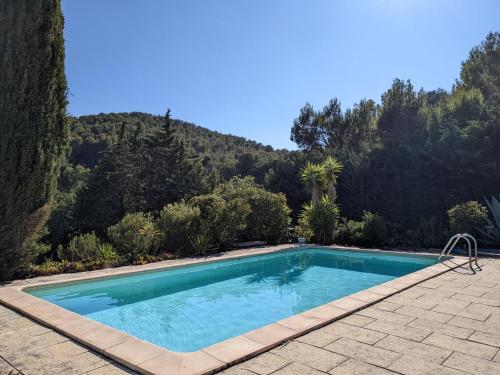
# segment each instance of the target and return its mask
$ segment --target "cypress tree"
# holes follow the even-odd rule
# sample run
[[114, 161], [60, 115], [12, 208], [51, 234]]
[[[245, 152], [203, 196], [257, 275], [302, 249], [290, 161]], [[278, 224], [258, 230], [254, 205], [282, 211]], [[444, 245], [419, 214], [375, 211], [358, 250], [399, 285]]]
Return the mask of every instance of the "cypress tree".
[[206, 188], [206, 183], [205, 178], [206, 172], [202, 166], [200, 158], [192, 152], [185, 141], [180, 137], [172, 126], [170, 114], [170, 110], [166, 111], [163, 126], [160, 132], [148, 141], [148, 145], [150, 152], [150, 158], [147, 172], [144, 176], [145, 184], [147, 187], [146, 196], [148, 205], [147, 209], [157, 212], [167, 204], [205, 192]]
[[17, 266], [30, 257], [23, 248], [23, 243], [33, 237], [46, 221], [55, 192], [61, 161], [68, 143], [68, 129], [66, 120], [67, 86], [64, 68], [64, 58], [63, 19], [60, 0], [1, 0], [0, 6], [0, 193], [0, 279], [9, 277]]

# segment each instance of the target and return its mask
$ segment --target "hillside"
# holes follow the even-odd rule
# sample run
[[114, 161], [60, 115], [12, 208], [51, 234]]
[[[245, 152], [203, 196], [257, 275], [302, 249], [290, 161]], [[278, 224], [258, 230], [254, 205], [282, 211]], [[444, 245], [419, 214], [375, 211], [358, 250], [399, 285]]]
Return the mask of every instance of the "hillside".
[[[192, 147], [196, 154], [202, 156], [205, 165], [210, 169], [216, 169], [227, 177], [236, 173], [237, 166], [238, 161], [243, 164], [250, 155], [266, 164], [274, 159], [285, 157], [290, 153], [286, 150], [275, 150], [271, 147], [241, 137], [219, 133], [200, 126], [179, 120], [173, 120], [173, 126], [185, 141]], [[70, 117], [71, 131], [72, 135], [71, 144], [70, 163], [92, 168], [97, 164], [99, 157], [106, 148], [117, 139], [121, 127], [124, 122], [127, 127], [132, 127], [139, 123], [143, 125], [146, 134], [155, 134], [163, 122], [163, 117], [139, 112], [115, 113]]]

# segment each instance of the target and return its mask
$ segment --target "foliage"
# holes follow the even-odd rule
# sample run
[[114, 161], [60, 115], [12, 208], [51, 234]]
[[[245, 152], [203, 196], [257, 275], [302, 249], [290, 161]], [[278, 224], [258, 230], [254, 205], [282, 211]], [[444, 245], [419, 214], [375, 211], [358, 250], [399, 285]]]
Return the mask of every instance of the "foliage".
[[204, 254], [215, 251], [229, 248], [239, 241], [263, 240], [273, 243], [277, 243], [287, 238], [290, 221], [290, 210], [287, 205], [285, 195], [268, 192], [253, 181], [251, 177], [241, 178], [235, 177], [229, 181], [220, 185], [211, 193], [194, 197], [188, 201], [183, 201], [168, 205], [162, 209], [158, 222], [160, 229], [164, 236], [166, 248], [180, 255]]
[[118, 254], [135, 261], [148, 256], [157, 254], [161, 240], [161, 234], [151, 215], [140, 212], [135, 213], [130, 213], [124, 216], [122, 220], [116, 224], [108, 228], [107, 232], [109, 239], [116, 250]]
[[462, 65], [461, 78], [449, 93], [440, 89], [433, 91], [416, 91], [411, 82], [397, 79], [383, 95], [380, 105], [363, 101], [352, 109], [342, 111], [338, 100], [333, 99], [320, 111], [316, 111], [308, 104], [301, 110], [292, 128], [292, 138], [310, 161], [322, 160], [328, 156], [334, 156], [345, 166], [336, 189], [338, 195], [337, 202], [342, 209], [343, 216], [360, 217], [365, 210], [378, 213], [390, 222], [397, 223], [401, 235], [419, 226], [422, 219], [435, 217], [439, 221], [445, 221], [447, 210], [457, 204], [497, 193], [500, 182], [500, 173], [498, 153], [500, 146], [500, 33], [490, 33], [480, 46], [473, 48], [469, 57]]
[[[298, 224], [295, 229], [295, 234], [308, 240], [312, 240], [319, 243], [330, 243], [334, 240], [336, 226], [339, 213], [338, 207], [335, 205], [336, 193], [337, 175], [342, 171], [342, 164], [337, 160], [331, 157], [327, 157], [323, 163], [318, 164], [307, 162], [301, 171], [301, 178], [303, 182], [312, 192], [310, 204], [305, 204], [299, 217]], [[326, 194], [323, 193], [326, 188]]]
[[486, 240], [491, 241], [496, 245], [500, 245], [500, 201], [493, 195], [489, 200], [485, 197], [485, 202], [488, 208], [490, 217], [486, 217], [486, 225], [482, 228], [478, 228], [478, 231], [484, 236]]
[[66, 247], [59, 246], [57, 253], [59, 259], [67, 261], [91, 261], [97, 259], [99, 255], [101, 244], [101, 242], [95, 234], [96, 233], [91, 232], [86, 234], [78, 235], [71, 239]]
[[485, 224], [488, 214], [488, 209], [476, 201], [471, 201], [459, 204], [448, 210], [449, 225], [450, 229], [453, 234], [460, 233], [466, 233], [475, 234], [476, 228], [481, 227]]
[[163, 125], [158, 133], [153, 137], [147, 138], [145, 152], [147, 156], [146, 166], [141, 181], [144, 185], [143, 192], [145, 204], [144, 209], [150, 211], [159, 211], [166, 203], [173, 202], [206, 192], [205, 182], [206, 176], [199, 159], [190, 149], [185, 141], [178, 136], [171, 123], [169, 109], [165, 115]]
[[[288, 204], [292, 211], [292, 217], [296, 218], [303, 204], [308, 199], [307, 194], [300, 181], [297, 177], [299, 175], [301, 166], [304, 162], [304, 155], [301, 153], [295, 152], [291, 152], [288, 156], [273, 163], [273, 166], [269, 168], [265, 174], [263, 181], [264, 187], [272, 192], [277, 193], [282, 192], [286, 196]], [[258, 176], [255, 176], [257, 182], [259, 180]]]
[[0, 124], [0, 247], [0, 279], [9, 278], [20, 260], [25, 260], [29, 254], [25, 253], [23, 243], [30, 240], [43, 226], [48, 216], [55, 192], [61, 160], [68, 143], [68, 129], [66, 119], [66, 95], [67, 87], [64, 69], [63, 17], [60, 0], [40, 1], [23, 1], [7, 0], [0, 3], [0, 12], [2, 20], [0, 24], [0, 44], [1, 48], [0, 71], [0, 105], [1, 109]]
[[361, 245], [361, 239], [363, 226], [363, 222], [343, 218], [339, 220], [339, 221], [334, 234], [334, 239], [336, 243], [346, 245]]
[[486, 97], [490, 97], [498, 93], [500, 85], [500, 34], [497, 32], [490, 32], [485, 39], [480, 45], [475, 47], [470, 51], [469, 58], [463, 63], [460, 75], [461, 79], [461, 84], [470, 88], [479, 88]]
[[263, 240], [272, 243], [278, 243], [287, 239], [289, 226], [291, 222], [290, 217], [291, 210], [287, 207], [287, 201], [285, 195], [281, 193], [272, 193], [266, 190], [256, 183], [252, 177], [239, 178], [235, 177], [226, 183], [219, 186], [214, 192], [220, 195], [227, 201], [239, 200], [245, 203], [249, 207], [249, 211], [246, 217], [244, 229], [237, 234], [239, 241]]
[[308, 161], [304, 167], [302, 168], [300, 176], [304, 184], [311, 192], [311, 203], [315, 204], [319, 203], [322, 193], [323, 187], [325, 183], [325, 172], [323, 167], [319, 164], [315, 164]]
[[334, 203], [337, 197], [336, 191], [337, 179], [338, 174], [342, 171], [343, 167], [342, 163], [335, 159], [330, 156], [325, 159], [322, 165], [324, 171], [326, 186], [327, 193], [330, 201]]
[[78, 262], [89, 263], [96, 262], [105, 265], [110, 265], [119, 261], [119, 257], [114, 250], [111, 244], [103, 242], [93, 232], [85, 234], [79, 235], [72, 238], [66, 246], [59, 245], [57, 249], [57, 256], [61, 261], [70, 262]]
[[318, 204], [305, 204], [302, 212], [300, 216], [300, 221], [305, 228], [310, 230], [312, 234], [312, 240], [317, 243], [324, 244], [329, 244], [333, 242], [339, 211], [336, 205], [330, 201], [329, 196], [323, 196]]
[[384, 218], [381, 216], [371, 212], [364, 211], [362, 217], [360, 244], [367, 247], [383, 246], [386, 241], [387, 231], [387, 227]]
[[[304, 209], [303, 209], [297, 220], [297, 224], [293, 227], [293, 233], [294, 239], [303, 238], [307, 241], [305, 242], [310, 242], [314, 239], [314, 234], [310, 225], [309, 226], [308, 216], [303, 214], [305, 213]], [[305, 205], [308, 206], [308, 204]]]
[[142, 123], [135, 124], [133, 129], [129, 129], [123, 124], [116, 142], [110, 146], [91, 173], [87, 187], [78, 197], [75, 214], [80, 230], [92, 229], [99, 233], [104, 233], [105, 228], [116, 222], [127, 213], [144, 211], [157, 213], [164, 205], [205, 192], [205, 184], [206, 174], [201, 167], [200, 160], [190, 152], [184, 141], [178, 137], [171, 127], [169, 111], [164, 119], [164, 126], [153, 135], [147, 134]]
[[58, 182], [59, 189], [56, 195], [52, 211], [49, 219], [47, 223], [48, 232], [43, 238], [55, 247], [60, 244], [66, 243], [69, 239], [78, 229], [78, 223], [75, 222], [74, 215], [78, 195], [85, 186], [90, 172], [89, 169], [79, 165], [75, 166], [66, 163], [62, 166], [60, 176]]
[[407, 232], [403, 241], [403, 245], [420, 248], [442, 248], [449, 238], [449, 232], [444, 220], [438, 219], [436, 216], [429, 219], [421, 219], [420, 224], [413, 229], [408, 231]]
[[247, 202], [240, 198], [225, 200], [221, 195], [214, 192], [215, 193], [195, 197], [190, 200], [190, 204], [199, 209], [201, 214], [200, 233], [205, 234], [205, 243], [213, 244], [213, 248], [218, 250], [230, 248], [237, 240], [238, 234], [246, 228], [246, 220], [250, 212], [250, 208]]
[[101, 243], [98, 253], [97, 257], [97, 261], [101, 262], [107, 265], [117, 263], [115, 262], [119, 261], [119, 257], [118, 256], [114, 250], [113, 246], [109, 243]]
[[[158, 222], [158, 226], [164, 239], [164, 245], [167, 250], [171, 250], [180, 255], [191, 255], [194, 251], [198, 252], [202, 246], [199, 242], [198, 236], [200, 232], [201, 222], [201, 212], [199, 207], [193, 206], [183, 201], [175, 203], [166, 206], [161, 210]], [[212, 243], [208, 242], [203, 244], [205, 250], [213, 247]]]
[[378, 108], [373, 100], [363, 100], [352, 109], [342, 113], [340, 102], [334, 97], [321, 111], [316, 111], [308, 102], [301, 110], [299, 116], [294, 122], [291, 133], [291, 140], [297, 143], [300, 148], [308, 153], [324, 155], [334, 155], [342, 160], [362, 158], [364, 154], [376, 147], [376, 120], [378, 112]]
[[[33, 5], [33, 13], [21, 12], [22, 18], [39, 17], [33, 22], [3, 23], [0, 30], [0, 45], [6, 46], [1, 68], [0, 93], [5, 114], [1, 120], [1, 150], [0, 182], [2, 193], [0, 201], [0, 255], [8, 260], [0, 268], [16, 263], [42, 262], [46, 258], [55, 259], [55, 248], [67, 248], [75, 235], [94, 232], [104, 240], [107, 234], [119, 256], [113, 261], [113, 250], [102, 243], [95, 260], [38, 264], [35, 268], [77, 270], [130, 261], [155, 260], [161, 244], [181, 256], [229, 249], [238, 241], [261, 239], [274, 243], [286, 240], [291, 215], [297, 224], [295, 234], [320, 242], [339, 242], [363, 246], [443, 246], [447, 209], [458, 204], [497, 194], [500, 178], [498, 151], [500, 147], [500, 33], [490, 33], [481, 45], [474, 47], [461, 69], [460, 78], [451, 90], [417, 91], [409, 80], [395, 79], [378, 104], [368, 98], [343, 111], [338, 99], [332, 99], [321, 111], [305, 104], [294, 123], [290, 137], [299, 145], [299, 151], [276, 150], [242, 138], [222, 134], [166, 116], [155, 116], [137, 112], [103, 114], [70, 118], [72, 148], [67, 162], [62, 166], [57, 195], [52, 199], [63, 143], [62, 107], [44, 100], [41, 80], [31, 79], [43, 73], [37, 65], [12, 65], [21, 49], [9, 42], [17, 35], [42, 22], [41, 11], [55, 10], [35, 39], [18, 38], [31, 62], [38, 55], [42, 66], [47, 65], [38, 43], [50, 33], [58, 36], [45, 46], [55, 52], [54, 59], [60, 61], [60, 35], [50, 28], [61, 22], [58, 0]], [[53, 88], [53, 99], [63, 99], [61, 65], [42, 71], [52, 75], [43, 82]], [[482, 231], [484, 236], [498, 243], [499, 232], [494, 200], [487, 202], [491, 215]], [[6, 66], [24, 70], [29, 80], [17, 88]], [[43, 124], [32, 104], [36, 96], [51, 114]], [[461, 225], [472, 217], [467, 209], [454, 209], [453, 221]], [[24, 7], [10, 0], [0, 5], [0, 11], [8, 15]], [[4, 93], [20, 94], [22, 85], [30, 95], [27, 101], [5, 98]], [[53, 211], [47, 224], [48, 234], [40, 231], [53, 200]], [[50, 150], [35, 157], [33, 151], [36, 147]], [[308, 197], [307, 188], [311, 193], [311, 203], [300, 213]], [[25, 126], [28, 115], [37, 133]], [[337, 203], [346, 219], [338, 220]], [[55, 136], [48, 137], [48, 125]], [[19, 171], [9, 172], [18, 163]], [[28, 173], [30, 164], [36, 173]], [[18, 109], [23, 103], [31, 107]]]
[[33, 261], [33, 260], [42, 259], [51, 251], [51, 245], [42, 240], [47, 234], [49, 229], [45, 226], [33, 236], [25, 240], [21, 251], [20, 256], [17, 260], [19, 267], [24, 267]]
[[362, 220], [358, 221], [345, 219], [340, 220], [339, 224], [335, 232], [335, 242], [343, 244], [369, 247], [384, 246], [388, 241], [388, 230], [387, 225], [382, 216], [369, 212], [365, 211], [362, 216]]

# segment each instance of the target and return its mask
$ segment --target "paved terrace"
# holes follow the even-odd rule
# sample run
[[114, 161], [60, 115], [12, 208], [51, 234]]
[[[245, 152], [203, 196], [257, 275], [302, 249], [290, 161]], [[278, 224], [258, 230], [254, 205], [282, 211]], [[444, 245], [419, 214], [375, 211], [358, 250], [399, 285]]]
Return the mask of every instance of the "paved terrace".
[[[345, 318], [284, 344], [258, 356], [223, 371], [223, 375], [308, 374], [413, 374], [500, 374], [500, 259], [482, 259], [483, 271], [473, 276], [468, 268], [461, 268], [451, 271], [399, 293]], [[10, 309], [0, 305], [0, 374], [16, 373], [29, 374], [131, 374], [126, 369], [67, 338], [22, 316]]]

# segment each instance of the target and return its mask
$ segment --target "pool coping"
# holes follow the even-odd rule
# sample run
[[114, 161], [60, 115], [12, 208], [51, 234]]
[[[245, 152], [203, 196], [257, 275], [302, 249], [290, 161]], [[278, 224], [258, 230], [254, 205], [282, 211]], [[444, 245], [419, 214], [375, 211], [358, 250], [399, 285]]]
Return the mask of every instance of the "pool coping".
[[[58, 284], [65, 284], [86, 280], [99, 279], [150, 271], [175, 268], [224, 260], [237, 259], [303, 248], [289, 244], [270, 247], [239, 250], [217, 256], [161, 262], [147, 265], [109, 269], [72, 275], [64, 279], [56, 277], [41, 278], [42, 280], [27, 280], [0, 287], [0, 303], [10, 307], [21, 313], [130, 368], [143, 374], [210, 374], [264, 352], [282, 343], [324, 326], [413, 286], [468, 263], [468, 258], [457, 256], [423, 269], [336, 300], [223, 341], [193, 352], [174, 352], [150, 343], [26, 293], [23, 289]], [[325, 249], [369, 252], [399, 255], [429, 256], [436, 257], [436, 254], [377, 250], [338, 246], [311, 245], [304, 246]]]

